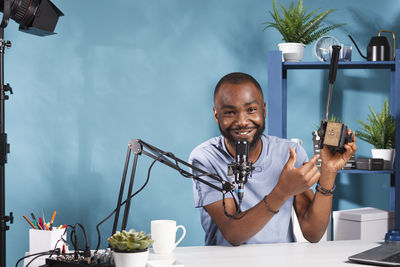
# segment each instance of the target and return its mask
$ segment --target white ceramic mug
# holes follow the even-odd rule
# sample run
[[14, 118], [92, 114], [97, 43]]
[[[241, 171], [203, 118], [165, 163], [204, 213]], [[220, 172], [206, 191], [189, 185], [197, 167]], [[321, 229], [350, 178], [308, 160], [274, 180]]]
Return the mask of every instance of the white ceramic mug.
[[[184, 226], [180, 225], [176, 226], [176, 221], [172, 220], [152, 220], [151, 223], [151, 237], [154, 241], [153, 246], [152, 244], [154, 253], [159, 254], [170, 254], [177, 245], [182, 241], [186, 234], [186, 230]], [[183, 232], [179, 240], [175, 242], [176, 238], [176, 233], [179, 228], [181, 228]]]

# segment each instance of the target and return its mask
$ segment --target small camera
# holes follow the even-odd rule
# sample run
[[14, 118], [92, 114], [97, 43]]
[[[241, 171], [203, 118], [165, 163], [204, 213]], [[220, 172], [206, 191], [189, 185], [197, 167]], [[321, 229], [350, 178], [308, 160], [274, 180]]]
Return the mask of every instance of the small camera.
[[322, 120], [320, 127], [316, 133], [316, 139], [318, 143], [318, 148], [321, 149], [326, 145], [333, 153], [343, 153], [347, 150], [344, 147], [345, 144], [352, 142], [354, 138], [352, 132], [349, 136], [348, 131], [348, 127], [342, 123], [329, 121], [329, 111], [333, 88], [333, 85], [336, 78], [336, 74], [338, 66], [339, 54], [341, 47], [337, 45], [332, 45], [332, 54], [330, 66], [329, 77], [329, 89], [327, 103], [325, 120]]
[[343, 146], [348, 143], [353, 142], [354, 137], [353, 133], [348, 134], [348, 127], [344, 124], [336, 122], [330, 122], [322, 119], [320, 127], [317, 132], [319, 138], [318, 145], [321, 150], [323, 146], [327, 146], [332, 152], [337, 153], [343, 153], [347, 150]]

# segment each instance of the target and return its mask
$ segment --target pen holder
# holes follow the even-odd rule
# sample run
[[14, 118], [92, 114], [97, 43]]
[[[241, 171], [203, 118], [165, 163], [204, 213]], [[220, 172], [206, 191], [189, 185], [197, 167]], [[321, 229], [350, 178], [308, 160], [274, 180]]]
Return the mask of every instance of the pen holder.
[[43, 252], [55, 249], [57, 243], [57, 248], [61, 249], [64, 242], [62, 241], [58, 242], [62, 237], [65, 241], [66, 239], [66, 234], [64, 234], [64, 233], [66, 229], [56, 229], [54, 227], [52, 231], [29, 229], [29, 253], [31, 254], [36, 253]]

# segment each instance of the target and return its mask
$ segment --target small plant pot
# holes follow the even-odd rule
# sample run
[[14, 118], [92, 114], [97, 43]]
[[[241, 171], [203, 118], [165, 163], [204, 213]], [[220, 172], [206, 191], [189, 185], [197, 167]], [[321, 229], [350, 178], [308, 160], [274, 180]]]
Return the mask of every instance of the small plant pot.
[[134, 252], [118, 252], [112, 251], [112, 253], [116, 267], [144, 267], [148, 264], [147, 263], [149, 252], [147, 249], [146, 251]]
[[[393, 165], [395, 156], [395, 149], [371, 149], [372, 158], [379, 158], [384, 159], [385, 163], [384, 164], [384, 169], [393, 169]], [[387, 162], [389, 162], [387, 167], [386, 161]]]
[[282, 61], [289, 62], [299, 62], [302, 60], [304, 52], [305, 45], [301, 43], [279, 43], [278, 45], [278, 49], [283, 52], [282, 53]]

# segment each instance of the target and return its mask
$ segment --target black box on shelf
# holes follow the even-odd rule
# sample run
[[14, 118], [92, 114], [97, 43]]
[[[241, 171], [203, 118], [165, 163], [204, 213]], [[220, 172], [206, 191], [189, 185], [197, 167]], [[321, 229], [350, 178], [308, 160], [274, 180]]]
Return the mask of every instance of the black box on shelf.
[[383, 170], [384, 165], [384, 161], [383, 159], [371, 158], [358, 158], [356, 163], [357, 169], [368, 170]]
[[384, 160], [383, 169], [386, 170], [391, 170], [393, 169], [392, 164], [392, 162], [388, 160]]

